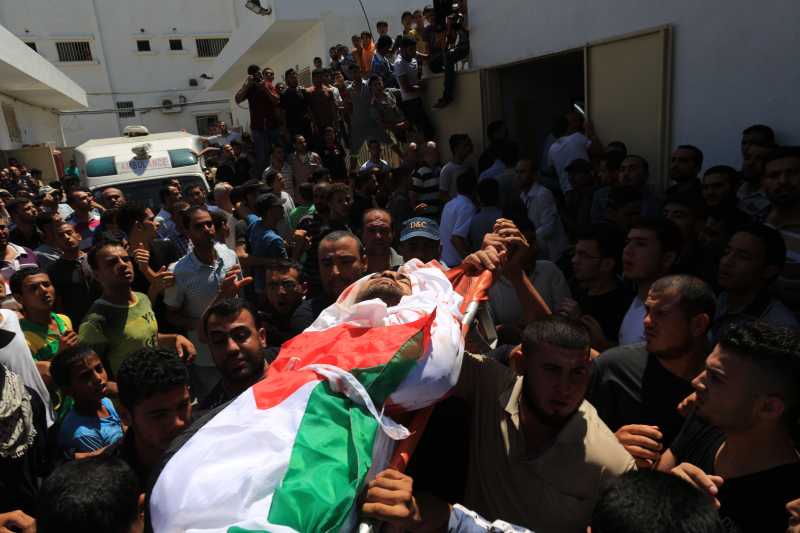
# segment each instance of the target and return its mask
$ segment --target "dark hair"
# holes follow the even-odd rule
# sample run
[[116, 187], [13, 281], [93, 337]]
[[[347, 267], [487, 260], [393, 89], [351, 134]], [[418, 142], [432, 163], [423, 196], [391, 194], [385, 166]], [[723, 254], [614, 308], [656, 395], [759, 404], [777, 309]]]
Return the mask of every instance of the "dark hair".
[[331, 176], [330, 170], [324, 167], [318, 167], [313, 171], [311, 176], [312, 180], [315, 184], [323, 180], [329, 180]]
[[143, 348], [133, 353], [123, 360], [116, 374], [119, 392], [119, 399], [122, 405], [131, 411], [140, 403], [156, 394], [168, 391], [178, 387], [189, 385], [189, 377], [186, 367], [174, 352], [160, 348]]
[[765, 164], [781, 159], [790, 158], [795, 158], [800, 159], [800, 146], [780, 146], [771, 151], [765, 158]]
[[208, 321], [212, 315], [227, 318], [232, 318], [237, 316], [244, 310], [248, 311], [251, 315], [257, 328], [259, 327], [260, 321], [260, 317], [258, 312], [254, 306], [246, 299], [237, 297], [221, 299], [216, 302], [204, 312], [202, 317], [203, 325], [203, 330], [207, 335], [208, 331]]
[[477, 185], [478, 180], [475, 171], [470, 167], [458, 175], [456, 180], [457, 192], [466, 196], [472, 195]]
[[265, 271], [270, 272], [286, 272], [290, 270], [295, 270], [298, 272], [298, 276], [302, 274], [302, 265], [296, 261], [289, 259], [282, 259], [278, 259], [270, 260], [265, 267]]
[[31, 276], [42, 274], [46, 274], [46, 272], [37, 266], [25, 266], [13, 274], [9, 282], [10, 289], [13, 294], [21, 294], [22, 286], [25, 279]]
[[90, 249], [87, 255], [88, 262], [92, 269], [97, 269], [98, 264], [97, 261], [97, 256], [100, 251], [101, 250], [107, 247], [120, 247], [124, 248], [125, 246], [123, 242], [119, 240], [111, 238], [104, 238], [94, 244]]
[[256, 73], [261, 71], [260, 67], [257, 65], [252, 65], [248, 66], [247, 71], [248, 75], [252, 75]]
[[375, 74], [373, 74], [369, 76], [368, 81], [368, 86], [371, 88], [374, 84], [374, 83], [378, 81], [382, 81], [382, 79], [379, 75]]
[[80, 186], [71, 190], [67, 195], [67, 203], [69, 204], [73, 202], [73, 198], [74, 194], [80, 192], [87, 193], [91, 195], [91, 191], [87, 188], [82, 186]]
[[191, 219], [194, 214], [199, 211], [201, 211], [211, 214], [208, 208], [204, 206], [192, 206], [180, 212], [181, 220], [184, 227], [187, 231], [190, 229]]
[[52, 533], [68, 531], [90, 531], [110, 533], [127, 533], [139, 515], [138, 501], [141, 490], [136, 475], [130, 466], [120, 458], [109, 455], [102, 455], [75, 461], [70, 461], [58, 467], [43, 483], [40, 490], [36, 518], [37, 531], [41, 533]]
[[798, 419], [800, 407], [800, 389], [796, 386], [800, 381], [800, 336], [792, 329], [774, 326], [762, 321], [747, 321], [729, 325], [720, 335], [718, 343], [721, 348], [747, 359], [769, 378], [770, 384], [778, 389], [785, 405], [784, 420], [792, 432], [796, 436], [799, 423]]
[[698, 220], [705, 220], [705, 215], [706, 207], [702, 197], [697, 193], [690, 193], [674, 193], [668, 196], [664, 204], [665, 208], [669, 204], [676, 204], [688, 208], [694, 218]]
[[704, 281], [697, 277], [683, 274], [665, 276], [652, 283], [650, 290], [654, 292], [661, 292], [672, 289], [676, 290], [680, 297], [679, 306], [689, 320], [700, 314], [706, 314], [712, 322], [716, 312], [716, 299], [712, 288]]
[[499, 185], [498, 180], [491, 178], [480, 180], [476, 188], [476, 193], [482, 207], [496, 206], [499, 198]]
[[649, 533], [724, 533], [725, 529], [719, 516], [708, 497], [683, 480], [671, 474], [649, 470], [627, 472], [613, 481], [602, 493], [592, 515], [591, 528], [593, 533], [641, 533], [645, 531]]
[[389, 26], [388, 22], [385, 21], [385, 20], [381, 20], [376, 23], [376, 27], [386, 26], [387, 27]]
[[608, 152], [614, 152], [621, 153], [623, 157], [627, 154], [628, 150], [626, 144], [621, 141], [612, 141], [607, 144], [606, 151]]
[[764, 125], [760, 124], [756, 124], [748, 127], [743, 130], [741, 135], [752, 134], [756, 134], [764, 136], [769, 146], [775, 145], [775, 135], [774, 131], [771, 127]]
[[67, 387], [71, 384], [71, 368], [78, 362], [92, 355], [97, 355], [93, 349], [85, 345], [79, 345], [61, 351], [55, 355], [51, 362], [50, 373], [55, 383], [59, 388], [63, 389]]
[[57, 213], [53, 213], [46, 211], [41, 211], [37, 216], [35, 222], [36, 227], [40, 232], [44, 233], [47, 227], [53, 225], [56, 219]]
[[672, 252], [678, 255], [682, 249], [683, 241], [680, 230], [673, 222], [665, 218], [655, 217], [643, 217], [634, 223], [631, 229], [637, 229], [648, 230], [654, 232], [660, 244], [662, 253], [667, 253]]
[[135, 224], [144, 222], [148, 218], [146, 213], [147, 207], [138, 203], [127, 203], [118, 210], [116, 221], [117, 225], [126, 235], [130, 235]]
[[22, 207], [32, 202], [31, 198], [23, 197], [18, 196], [6, 203], [6, 207], [9, 212], [13, 214], [17, 214], [17, 210]]
[[180, 188], [172, 184], [168, 183], [162, 187], [159, 191], [159, 198], [161, 203], [164, 204], [169, 196], [170, 194], [170, 189], [175, 188]]
[[507, 126], [503, 120], [496, 120], [498, 121], [493, 121], [488, 124], [487, 129], [487, 138], [491, 141], [496, 134]]
[[578, 235], [577, 240], [590, 240], [596, 242], [599, 254], [603, 258], [609, 258], [615, 260], [615, 272], [621, 268], [621, 260], [622, 254], [625, 244], [625, 237], [621, 231], [614, 225], [606, 223], [600, 223], [584, 229]]
[[399, 42], [399, 46], [400, 48], [404, 48], [412, 46], [416, 46], [416, 41], [413, 37], [404, 35], [400, 38]]
[[697, 146], [691, 145], [685, 144], [687, 145], [680, 145], [676, 148], [679, 150], [686, 150], [692, 152], [696, 164], [698, 168], [702, 167], [704, 156], [703, 152]]
[[641, 164], [643, 172], [645, 178], [649, 178], [649, 164], [647, 160], [642, 156], [634, 154], [627, 154], [623, 160], [629, 158], [637, 160]]
[[313, 191], [314, 185], [309, 182], [304, 182], [299, 185], [298, 188], [299, 195], [302, 200], [308, 202], [313, 202]]
[[378, 49], [391, 48], [393, 43], [392, 38], [387, 35], [383, 35], [378, 38], [376, 44], [376, 48]]
[[726, 176], [730, 186], [734, 188], [739, 180], [739, 175], [737, 170], [730, 166], [726, 165], [716, 165], [709, 168], [704, 172], [703, 176], [705, 177], [716, 174]]
[[506, 140], [500, 144], [498, 151], [497, 156], [508, 168], [516, 164], [519, 158], [519, 147], [517, 143], [510, 140]]
[[590, 344], [590, 338], [587, 328], [579, 321], [559, 315], [549, 315], [527, 325], [522, 334], [522, 344], [523, 352], [526, 356], [535, 353], [541, 344], [546, 343], [563, 349], [576, 350], [589, 350]]
[[317, 77], [317, 78], [322, 76], [325, 74], [325, 70], [320, 68], [318, 69], [314, 69], [312, 72], [312, 78]]
[[212, 221], [216, 231], [220, 231], [224, 223], [228, 220], [226, 216], [222, 211], [219, 210], [209, 211], [212, 218]]
[[469, 135], [464, 133], [458, 133], [450, 136], [449, 140], [449, 144], [451, 152], [454, 153], [458, 147], [465, 143], [469, 141], [470, 139]]
[[351, 232], [342, 230], [338, 230], [327, 234], [320, 240], [319, 247], [321, 247], [323, 243], [327, 242], [334, 243], [346, 238], [352, 238], [357, 244], [359, 255], [363, 256], [366, 255], [366, 250], [361, 240], [356, 235]]
[[270, 170], [264, 173], [263, 177], [266, 184], [270, 187], [273, 185], [278, 174], [278, 171], [274, 169], [270, 169]]
[[601, 157], [601, 160], [605, 162], [607, 170], [615, 171], [619, 170], [622, 162], [625, 158], [626, 154], [620, 151], [610, 151]]
[[782, 269], [786, 261], [787, 248], [784, 239], [779, 231], [763, 224], [751, 224], [737, 229], [734, 233], [746, 233], [761, 241], [764, 247], [766, 266], [775, 266]]
[[286, 79], [291, 75], [296, 73], [296, 70], [292, 68], [290, 68], [286, 70], [284, 74], [284, 80]]
[[345, 193], [349, 195], [352, 194], [352, 190], [348, 184], [342, 183], [333, 183], [329, 188], [327, 198], [331, 198], [334, 194], [341, 193]]
[[401, 20], [405, 19], [406, 17], [413, 16], [412, 12], [408, 11], [404, 11], [401, 15]]

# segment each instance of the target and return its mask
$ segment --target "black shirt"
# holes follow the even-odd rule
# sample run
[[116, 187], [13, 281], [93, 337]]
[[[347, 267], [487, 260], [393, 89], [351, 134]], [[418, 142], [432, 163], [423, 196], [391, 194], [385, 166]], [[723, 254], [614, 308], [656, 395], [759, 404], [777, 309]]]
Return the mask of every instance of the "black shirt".
[[323, 237], [334, 231], [351, 231], [348, 225], [334, 221], [325, 221], [316, 212], [311, 215], [307, 215], [301, 218], [298, 224], [298, 228], [306, 231], [311, 240], [311, 244], [306, 252], [302, 267], [302, 274], [303, 280], [308, 284], [308, 296], [315, 296], [321, 292], [321, 284], [319, 272], [318, 257], [318, 246]]
[[592, 316], [600, 325], [606, 338], [615, 344], [618, 340], [619, 329], [623, 319], [633, 299], [633, 294], [619, 282], [617, 286], [613, 291], [599, 295], [589, 295], [584, 290], [577, 293], [576, 299], [583, 314]]
[[34, 227], [32, 235], [26, 236], [17, 226], [9, 233], [9, 241], [20, 246], [34, 250], [42, 243], [38, 233]]
[[292, 135], [301, 134], [307, 135], [310, 130], [310, 110], [308, 96], [305, 90], [300, 87], [295, 88], [288, 88], [280, 95], [280, 106], [285, 111], [287, 128]]
[[292, 329], [296, 331], [301, 332], [313, 323], [323, 310], [335, 302], [329, 298], [324, 293], [317, 296], [304, 300], [301, 304], [295, 311], [292, 317], [291, 322]]
[[[800, 497], [800, 462], [794, 462], [751, 474], [738, 477], [725, 479], [717, 495], [721, 505], [719, 512], [729, 532], [755, 533], [766, 532], [785, 532], [788, 526], [788, 514], [785, 507], [788, 502]], [[708, 474], [715, 474], [715, 461], [716, 455], [725, 438], [723, 433], [718, 429], [705, 423], [693, 414], [686, 421], [680, 432], [670, 447], [678, 464], [685, 462], [693, 464]]]
[[76, 260], [60, 258], [48, 267], [47, 272], [56, 291], [58, 302], [56, 312], [65, 314], [71, 319], [74, 328], [77, 328], [95, 300], [101, 296], [101, 288], [94, 278], [85, 255]]
[[296, 330], [292, 323], [293, 312], [290, 316], [281, 316], [274, 313], [265, 313], [263, 324], [264, 322], [267, 338], [267, 346], [279, 348], [283, 343], [302, 332], [302, 330]]
[[644, 343], [612, 348], [594, 360], [592, 380], [585, 398], [596, 408], [599, 415], [613, 432], [625, 425], [638, 424], [657, 426], [663, 435], [662, 445], [668, 446], [679, 432], [684, 420], [677, 410], [677, 405], [694, 390], [690, 382], [673, 374], [662, 366], [657, 357], [647, 352]]
[[[199, 401], [195, 409], [193, 409], [193, 420], [197, 420], [201, 418], [208, 412], [226, 403], [235, 398], [224, 387], [221, 378], [207, 395]], [[264, 357], [267, 367], [278, 356], [279, 348], [269, 347], [264, 350]]]

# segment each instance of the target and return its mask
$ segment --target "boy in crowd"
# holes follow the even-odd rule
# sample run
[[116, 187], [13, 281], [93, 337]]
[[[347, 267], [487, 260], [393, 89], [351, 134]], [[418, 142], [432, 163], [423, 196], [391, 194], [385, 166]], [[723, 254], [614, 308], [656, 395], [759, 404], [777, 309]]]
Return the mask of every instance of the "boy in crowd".
[[192, 412], [189, 390], [189, 376], [185, 365], [173, 352], [157, 348], [143, 348], [133, 353], [123, 361], [117, 374], [120, 408], [120, 414], [128, 429], [124, 437], [106, 450], [104, 454], [122, 458], [134, 471], [141, 486], [145, 486], [152, 470], [157, 466], [172, 440], [190, 423]]
[[58, 447], [68, 458], [80, 459], [93, 452], [99, 452], [123, 437], [123, 430], [121, 420], [112, 402], [107, 396], [114, 393], [110, 384], [107, 373], [98, 355], [88, 347], [76, 346], [60, 352], [54, 359], [51, 367], [54, 380], [61, 390], [71, 397], [74, 402], [73, 409], [66, 415], [59, 430]]

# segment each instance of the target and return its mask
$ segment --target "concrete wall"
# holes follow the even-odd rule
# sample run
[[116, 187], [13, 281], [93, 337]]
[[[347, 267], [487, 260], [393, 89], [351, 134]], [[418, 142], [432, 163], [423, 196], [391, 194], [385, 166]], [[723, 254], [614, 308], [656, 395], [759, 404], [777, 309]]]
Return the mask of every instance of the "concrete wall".
[[[91, 110], [115, 109], [117, 101], [132, 101], [136, 108], [159, 105], [164, 97], [184, 96], [189, 103], [228, 99], [225, 93], [205, 92], [200, 75], [207, 71], [215, 58], [197, 58], [195, 37], [228, 37], [233, 31], [243, 8], [236, 0], [60, 0], [0, 0], [0, 21], [24, 41], [36, 42], [39, 52], [88, 91]], [[62, 118], [67, 144], [78, 144], [88, 139], [119, 134], [124, 126], [130, 123], [143, 123], [155, 131], [186, 129], [196, 131], [195, 115], [217, 112], [224, 118], [229, 110], [228, 102], [184, 107], [182, 113], [164, 114], [158, 110], [138, 115], [135, 119], [118, 119], [116, 113], [70, 116]], [[90, 63], [59, 63], [55, 43], [68, 38], [90, 40], [94, 61]], [[152, 53], [138, 53], [136, 47], [136, 39], [150, 39]], [[183, 40], [183, 51], [169, 51], [170, 38]], [[190, 77], [198, 80], [198, 87], [189, 86]]]
[[741, 129], [754, 123], [764, 123], [774, 127], [780, 142], [800, 144], [800, 110], [796, 98], [800, 75], [794, 51], [800, 48], [800, 33], [796, 30], [800, 16], [800, 3], [789, 0], [706, 0], [699, 2], [692, 0], [616, 0], [612, 2], [598, 2], [590, 0], [502, 0], [470, 0], [470, 20], [473, 67], [485, 68], [579, 47], [587, 43], [665, 24], [673, 24], [673, 99], [672, 136], [673, 144], [689, 143], [699, 145], [706, 153], [706, 164], [740, 164], [739, 143]]
[[20, 140], [13, 140], [3, 112], [0, 110], [0, 150], [6, 150], [20, 148], [24, 145], [51, 143], [56, 146], [63, 144], [64, 139], [60, 127], [58, 116], [54, 112], [11, 99], [0, 94], [0, 104], [5, 107], [13, 109], [19, 129]]
[[427, 78], [424, 85], [425, 90], [424, 99], [429, 116], [434, 124], [439, 142], [440, 151], [445, 161], [451, 158], [449, 143], [450, 134], [465, 133], [469, 134], [473, 142], [475, 149], [472, 157], [473, 163], [477, 163], [477, 158], [484, 148], [484, 127], [481, 109], [481, 77], [478, 71], [457, 72], [456, 85], [456, 97], [453, 103], [441, 110], [434, 110], [432, 107], [442, 94], [443, 84], [443, 75]]

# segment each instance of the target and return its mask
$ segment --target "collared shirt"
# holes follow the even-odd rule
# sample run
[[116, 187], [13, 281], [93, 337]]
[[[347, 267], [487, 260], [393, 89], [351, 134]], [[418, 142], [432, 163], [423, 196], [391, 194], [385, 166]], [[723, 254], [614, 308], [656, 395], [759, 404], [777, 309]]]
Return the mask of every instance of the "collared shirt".
[[524, 380], [507, 367], [481, 356], [465, 354], [455, 396], [465, 398], [471, 407], [470, 455], [464, 504], [490, 520], [499, 518], [541, 532], [584, 532], [602, 491], [613, 479], [627, 471], [635, 469], [635, 462], [600, 418], [592, 405], [584, 401], [562, 428], [549, 448], [533, 459], [528, 456], [524, 433], [521, 428], [519, 406], [523, 392]]
[[159, 223], [157, 234], [160, 239], [174, 239], [177, 235], [177, 231], [174, 220], [172, 220], [172, 216], [170, 212], [162, 208], [156, 216], [155, 221]]
[[60, 258], [62, 254], [60, 249], [54, 247], [43, 243], [34, 250], [37, 260], [38, 265], [44, 270]]
[[748, 183], [743, 183], [737, 191], [737, 197], [739, 201], [737, 207], [750, 216], [756, 218], [761, 217], [764, 213], [768, 212], [771, 204], [765, 193], [759, 187], [755, 187]]
[[[288, 257], [284, 241], [281, 237], [274, 229], [265, 227], [260, 218], [253, 214], [247, 216], [247, 238], [250, 245], [251, 254], [255, 257], [264, 258], [284, 259]], [[254, 287], [257, 292], [263, 292], [265, 288], [265, 271], [264, 267], [253, 267], [254, 283]]]
[[172, 308], [181, 309], [183, 314], [195, 319], [200, 318], [208, 305], [216, 298], [219, 286], [229, 270], [238, 264], [238, 259], [235, 252], [223, 244], [215, 242], [214, 247], [215, 256], [213, 264], [205, 264], [199, 259], [194, 251], [190, 252], [168, 268], [175, 274], [175, 285], [166, 289], [164, 296], [165, 304]]
[[545, 258], [551, 261], [558, 261], [568, 249], [568, 239], [552, 193], [545, 187], [538, 183], [534, 183], [527, 192], [523, 192], [520, 196], [527, 212], [527, 216], [536, 229], [537, 245]]
[[779, 300], [771, 296], [768, 290], [764, 290], [748, 305], [744, 309], [731, 310], [729, 304], [729, 295], [727, 291], [723, 291], [718, 297], [714, 322], [709, 335], [712, 341], [716, 340], [721, 331], [728, 325], [753, 320], [761, 320], [773, 326], [794, 329], [800, 328], [797, 319], [790, 309]]
[[[442, 248], [441, 260], [446, 264], [450, 266], [458, 266], [464, 258], [455, 247], [451, 240], [453, 236], [458, 236], [463, 238], [466, 243], [469, 234], [469, 230], [472, 219], [476, 212], [476, 208], [472, 200], [461, 194], [460, 194], [445, 204], [442, 213], [440, 227], [440, 240]], [[438, 176], [436, 182], [438, 184]]]
[[14, 251], [14, 257], [10, 260], [5, 260], [0, 255], [0, 273], [4, 278], [6, 286], [6, 294], [10, 294], [9, 283], [11, 278], [15, 272], [26, 266], [38, 266], [35, 254], [29, 249], [13, 243], [8, 243], [7, 247]]

